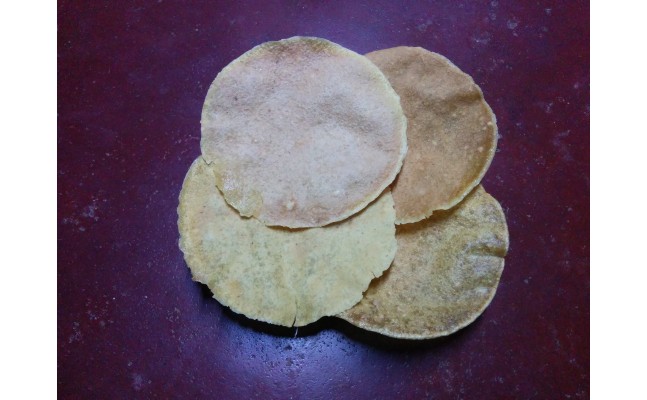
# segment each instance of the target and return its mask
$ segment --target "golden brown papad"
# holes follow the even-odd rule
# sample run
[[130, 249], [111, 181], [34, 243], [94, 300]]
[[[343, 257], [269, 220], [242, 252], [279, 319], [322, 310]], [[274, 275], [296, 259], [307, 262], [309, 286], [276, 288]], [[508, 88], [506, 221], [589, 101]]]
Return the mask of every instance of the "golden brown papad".
[[323, 226], [343, 219], [359, 211], [376, 198], [394, 179], [401, 167], [406, 150], [406, 121], [397, 95], [379, 69], [366, 58], [329, 41], [316, 38], [293, 37], [289, 39], [261, 44], [236, 59], [219, 73], [208, 91], [202, 113], [201, 153], [208, 163], [213, 163], [217, 184], [228, 202], [244, 216], [254, 216], [266, 225], [296, 228]]
[[337, 314], [357, 303], [373, 278], [382, 274], [392, 261], [396, 251], [394, 206], [391, 194], [387, 191], [363, 211], [347, 220], [327, 227], [298, 230], [267, 227], [257, 220], [244, 218], [228, 205], [214, 183], [215, 170], [200, 157], [194, 161], [185, 178], [178, 207], [180, 239], [180, 245], [194, 280], [206, 284], [220, 303], [250, 318], [285, 326], [301, 326], [315, 321], [324, 316]]
[[396, 224], [419, 222], [437, 210], [449, 209], [454, 206], [479, 183], [487, 170], [495, 153], [497, 141], [496, 119], [478, 87], [470, 76], [464, 73], [444, 57], [421, 48], [407, 47], [398, 47], [372, 52], [365, 55], [380, 68], [400, 96], [402, 107], [408, 120], [407, 137], [409, 148], [403, 167], [392, 189], [396, 207]]
[[441, 212], [419, 223], [398, 226], [396, 235], [398, 248], [394, 262], [385, 274], [372, 282], [362, 300], [348, 311], [341, 313], [340, 317], [359, 327], [397, 338], [420, 339], [432, 338], [450, 334], [474, 321], [483, 311], [493, 298], [502, 272], [509, 242], [507, 226], [503, 212], [498, 202], [479, 186], [454, 209]]

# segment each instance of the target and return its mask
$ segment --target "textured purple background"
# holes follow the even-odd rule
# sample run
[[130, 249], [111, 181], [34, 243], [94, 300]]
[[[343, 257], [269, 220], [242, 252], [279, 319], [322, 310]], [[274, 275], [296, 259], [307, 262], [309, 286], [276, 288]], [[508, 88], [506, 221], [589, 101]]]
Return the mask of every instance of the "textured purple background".
[[[61, 399], [190, 398], [458, 398], [503, 399], [589, 398], [589, 4], [583, 1], [483, 2], [385, 2], [243, 1], [195, 3], [162, 0], [147, 2], [58, 2], [58, 392]], [[199, 151], [201, 106], [209, 84], [222, 67], [256, 44], [297, 35], [325, 37], [360, 53], [400, 45], [421, 46], [444, 55], [474, 77], [499, 119], [500, 147], [483, 185], [502, 203], [509, 221], [511, 246], [499, 290], [489, 309], [474, 324], [449, 338], [417, 343], [390, 340], [363, 332], [331, 317], [295, 333], [251, 321], [222, 308], [203, 287], [193, 282], [177, 245], [176, 209], [183, 176]]]

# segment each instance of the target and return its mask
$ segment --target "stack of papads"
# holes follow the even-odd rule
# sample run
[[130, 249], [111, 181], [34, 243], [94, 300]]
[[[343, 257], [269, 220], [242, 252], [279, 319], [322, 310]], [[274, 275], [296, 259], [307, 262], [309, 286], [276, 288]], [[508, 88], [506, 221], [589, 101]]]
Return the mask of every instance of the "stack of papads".
[[500, 205], [478, 185], [495, 154], [497, 135], [495, 118], [474, 81], [443, 57], [419, 48], [401, 47], [373, 52], [364, 57], [324, 39], [298, 37], [259, 45], [231, 63], [218, 75], [209, 89], [202, 113], [202, 156], [195, 160], [185, 178], [178, 209], [181, 248], [194, 279], [209, 286], [219, 302], [251, 318], [284, 326], [301, 326], [334, 314], [360, 327], [398, 338], [424, 339], [449, 334], [472, 322], [486, 307], [496, 291], [508, 245], [507, 226]]

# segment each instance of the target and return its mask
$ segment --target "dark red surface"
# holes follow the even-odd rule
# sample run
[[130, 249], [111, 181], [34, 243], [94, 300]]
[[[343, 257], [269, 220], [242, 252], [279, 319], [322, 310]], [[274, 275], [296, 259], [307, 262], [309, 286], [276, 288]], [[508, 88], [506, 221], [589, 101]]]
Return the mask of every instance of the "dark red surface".
[[[58, 2], [58, 392], [61, 399], [192, 398], [351, 398], [518, 399], [589, 398], [589, 5], [584, 1], [482, 2], [351, 2], [323, 4], [312, 1], [238, 1], [197, 4], [162, 0], [146, 2]], [[256, 44], [295, 35], [312, 35], [330, 39], [360, 53], [400, 45], [421, 46], [445, 55], [476, 79], [497, 116], [500, 134], [499, 150], [483, 184], [503, 205], [509, 222], [511, 245], [499, 290], [489, 309], [474, 324], [449, 338], [417, 343], [387, 340], [330, 317], [296, 333], [253, 322], [222, 308], [190, 275], [177, 244], [176, 209], [183, 176], [199, 151], [201, 106], [209, 84], [222, 67]]]

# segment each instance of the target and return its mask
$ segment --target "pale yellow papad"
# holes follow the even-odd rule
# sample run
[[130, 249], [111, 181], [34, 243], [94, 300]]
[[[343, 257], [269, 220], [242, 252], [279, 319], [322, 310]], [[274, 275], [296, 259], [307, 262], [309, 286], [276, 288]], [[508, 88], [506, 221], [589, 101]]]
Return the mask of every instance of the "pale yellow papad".
[[322, 228], [294, 230], [267, 227], [255, 219], [242, 217], [226, 203], [215, 185], [215, 170], [200, 157], [194, 161], [185, 178], [178, 207], [180, 239], [180, 245], [194, 280], [206, 284], [220, 303], [250, 318], [284, 326], [301, 326], [315, 321], [324, 316], [338, 314], [357, 303], [373, 278], [381, 275], [393, 260], [396, 251], [395, 228], [395, 213], [391, 194], [387, 191], [360, 213], [345, 221]]

